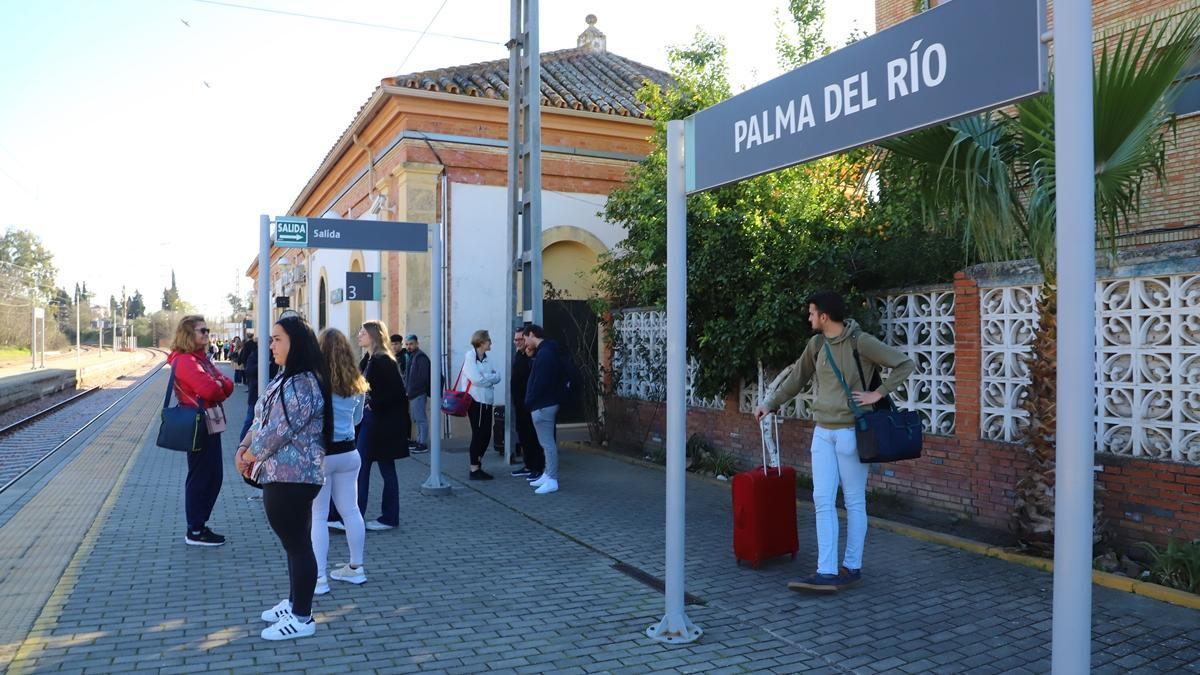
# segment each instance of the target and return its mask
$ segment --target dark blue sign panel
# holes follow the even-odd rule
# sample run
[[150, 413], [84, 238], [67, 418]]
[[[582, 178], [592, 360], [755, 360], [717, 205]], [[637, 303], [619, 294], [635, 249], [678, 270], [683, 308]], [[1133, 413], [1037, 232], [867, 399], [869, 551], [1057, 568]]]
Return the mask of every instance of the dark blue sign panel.
[[346, 278], [345, 301], [375, 301], [381, 299], [381, 275], [376, 273], [352, 272], [346, 272]]
[[685, 149], [687, 174], [686, 189], [689, 193], [709, 189], [1020, 100], [1047, 91], [1047, 50], [1042, 38], [1045, 28], [1045, 0], [960, 0], [946, 3], [698, 113], [687, 119]]
[[275, 222], [274, 244], [278, 247], [423, 252], [429, 250], [429, 229], [426, 223], [293, 217], [276, 217]]

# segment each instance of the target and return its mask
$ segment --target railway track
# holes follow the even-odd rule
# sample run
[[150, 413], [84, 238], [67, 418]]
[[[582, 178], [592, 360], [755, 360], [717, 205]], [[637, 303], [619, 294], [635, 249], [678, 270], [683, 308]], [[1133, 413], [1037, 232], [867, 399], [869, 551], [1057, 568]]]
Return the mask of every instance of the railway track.
[[141, 390], [158, 371], [165, 360], [167, 352], [156, 348], [143, 348], [154, 354], [154, 360], [147, 371], [132, 384], [122, 389], [96, 387], [86, 390], [8, 425], [0, 429], [0, 494], [5, 491], [102, 418], [112, 409]]

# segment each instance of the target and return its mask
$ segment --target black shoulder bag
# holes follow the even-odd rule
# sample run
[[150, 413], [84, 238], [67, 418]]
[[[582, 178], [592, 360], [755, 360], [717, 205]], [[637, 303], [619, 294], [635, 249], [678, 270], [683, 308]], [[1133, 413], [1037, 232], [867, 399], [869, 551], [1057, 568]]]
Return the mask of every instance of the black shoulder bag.
[[[883, 463], [920, 458], [923, 439], [922, 423], [918, 412], [897, 409], [887, 397], [881, 400], [879, 408], [869, 412], [863, 410], [855, 402], [851, 391], [833, 356], [827, 341], [823, 345], [828, 359], [847, 396], [848, 403], [854, 414], [858, 456], [861, 463]], [[861, 380], [866, 387], [857, 350], [857, 336], [855, 336], [854, 353]]]
[[169, 407], [175, 379], [175, 370], [172, 364], [161, 416], [160, 427], [157, 438], [156, 445], [162, 448], [184, 452], [199, 451], [202, 440], [201, 430], [204, 426], [203, 400], [198, 398], [199, 408], [181, 405]]

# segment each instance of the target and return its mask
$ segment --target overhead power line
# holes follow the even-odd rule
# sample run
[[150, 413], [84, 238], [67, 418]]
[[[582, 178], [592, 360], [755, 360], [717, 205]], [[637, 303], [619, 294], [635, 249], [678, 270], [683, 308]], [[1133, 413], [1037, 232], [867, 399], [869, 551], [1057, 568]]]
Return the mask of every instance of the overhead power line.
[[396, 71], [397, 76], [402, 73], [405, 65], [429, 30], [447, 4], [448, 0], [443, 0], [440, 6], [421, 33], [404, 59]]
[[410, 33], [427, 34], [432, 36], [473, 42], [492, 45], [504, 45], [502, 41], [459, 35], [443, 33], [428, 33], [428, 25], [425, 31], [411, 28], [325, 16], [315, 15], [276, 9], [244, 5], [216, 0], [192, 0], [195, 2], [229, 8], [240, 9], [300, 18], [325, 21], [350, 25]]

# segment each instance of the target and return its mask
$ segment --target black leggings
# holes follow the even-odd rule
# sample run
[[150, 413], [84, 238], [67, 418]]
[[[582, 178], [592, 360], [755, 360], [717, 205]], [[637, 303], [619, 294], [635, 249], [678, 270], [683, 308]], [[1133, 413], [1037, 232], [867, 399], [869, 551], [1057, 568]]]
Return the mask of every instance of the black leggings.
[[493, 422], [493, 406], [489, 404], [483, 404], [473, 400], [468, 411], [468, 416], [472, 431], [469, 454], [471, 466], [481, 466], [483, 457], [491, 441]]
[[310, 616], [317, 575], [317, 567], [311, 539], [311, 505], [322, 487], [314, 484], [292, 483], [265, 483], [263, 487], [263, 502], [269, 524], [279, 538], [287, 554], [289, 581], [289, 597], [292, 603], [292, 614], [299, 616]]

